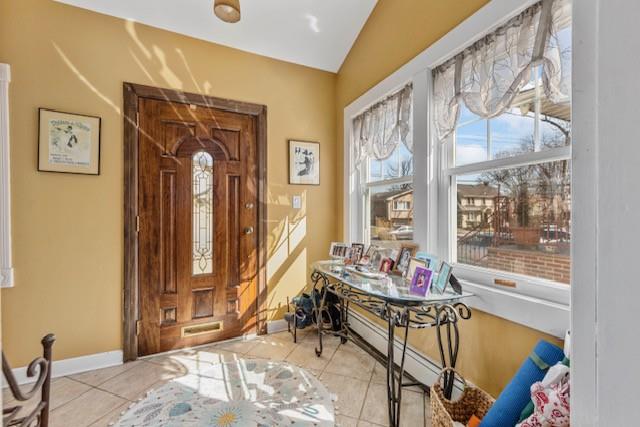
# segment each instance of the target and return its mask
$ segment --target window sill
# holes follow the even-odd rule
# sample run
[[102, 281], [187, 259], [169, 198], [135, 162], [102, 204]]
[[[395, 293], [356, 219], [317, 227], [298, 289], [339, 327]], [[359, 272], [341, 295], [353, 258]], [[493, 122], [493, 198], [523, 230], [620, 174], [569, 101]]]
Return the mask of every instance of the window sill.
[[471, 282], [467, 280], [459, 278], [464, 290], [475, 294], [467, 302], [473, 308], [540, 331], [544, 332], [562, 339], [569, 328], [570, 322], [570, 306], [537, 298], [514, 293]]

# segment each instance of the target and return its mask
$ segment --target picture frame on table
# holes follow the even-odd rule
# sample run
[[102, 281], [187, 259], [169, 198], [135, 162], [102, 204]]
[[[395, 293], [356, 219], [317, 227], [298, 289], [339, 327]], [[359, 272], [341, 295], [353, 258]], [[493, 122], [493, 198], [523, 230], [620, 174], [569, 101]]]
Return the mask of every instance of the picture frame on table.
[[100, 175], [101, 118], [97, 116], [65, 112], [44, 108], [39, 108], [38, 151], [38, 159], [37, 170], [41, 172], [52, 172], [91, 175]]
[[296, 185], [320, 185], [320, 143], [315, 142], [289, 139], [289, 184]]
[[408, 267], [410, 260], [415, 257], [418, 245], [412, 244], [403, 244], [399, 249], [397, 257], [395, 261], [394, 272], [404, 275], [404, 273]]
[[432, 270], [437, 271], [439, 268], [439, 264], [440, 262], [438, 257], [437, 256], [420, 251], [414, 256], [417, 258], [425, 261], [428, 268]]
[[364, 255], [364, 251], [365, 247], [364, 244], [360, 243], [352, 243], [350, 253], [350, 257], [352, 264], [357, 264], [361, 261], [360, 260]]
[[343, 259], [349, 256], [349, 252], [350, 248], [346, 243], [338, 242], [332, 242], [330, 246], [329, 252], [329, 256], [333, 258], [339, 258]]
[[390, 248], [385, 248], [384, 251], [387, 257], [391, 258], [394, 262], [394, 265], [398, 258], [399, 254], [399, 250], [398, 249]]
[[375, 249], [370, 257], [370, 261], [369, 265], [371, 270], [375, 271], [379, 271], [383, 260], [386, 256], [383, 249], [379, 248]]
[[445, 291], [450, 279], [452, 272], [452, 266], [446, 262], [442, 262], [440, 269], [434, 282], [432, 286], [433, 291], [443, 295]]
[[380, 248], [376, 245], [372, 244], [367, 248], [367, 250], [364, 255], [370, 258], [373, 256], [375, 251], [379, 249]]
[[388, 258], [383, 258], [381, 262], [379, 271], [383, 273], [389, 274], [392, 270], [394, 266], [395, 262], [392, 258], [386, 257]]
[[416, 258], [412, 258], [410, 261], [408, 266], [403, 275], [404, 279], [408, 281], [412, 280], [414, 274], [417, 267], [428, 268], [428, 266], [425, 260], [420, 259]]
[[411, 283], [410, 288], [410, 293], [415, 295], [419, 295], [425, 297], [428, 293], [430, 289], [432, 280], [433, 272], [432, 270], [418, 266], [415, 270]]

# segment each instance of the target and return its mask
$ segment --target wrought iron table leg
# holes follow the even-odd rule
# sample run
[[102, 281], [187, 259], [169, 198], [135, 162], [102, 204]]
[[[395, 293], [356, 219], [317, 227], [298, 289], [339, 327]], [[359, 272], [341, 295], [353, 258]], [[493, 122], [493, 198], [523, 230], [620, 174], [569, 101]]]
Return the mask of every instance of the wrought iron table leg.
[[[287, 321], [287, 328], [288, 332], [292, 334], [294, 343], [297, 343], [297, 323], [296, 312], [294, 311], [292, 320], [291, 321]], [[286, 300], [287, 306], [287, 314], [291, 314], [290, 309], [291, 306], [288, 295]], [[292, 326], [293, 324], [293, 328], [292, 330]]]
[[[316, 270], [312, 273], [313, 291], [322, 293], [318, 301], [313, 297], [314, 311], [318, 328], [319, 346], [315, 348], [316, 356], [321, 356], [323, 349], [323, 333], [330, 333], [341, 337], [343, 344], [349, 337], [349, 305], [350, 301], [365, 310], [388, 322], [387, 377], [387, 389], [389, 426], [399, 427], [402, 395], [402, 388], [413, 384], [403, 384], [404, 370], [409, 328], [418, 328], [435, 327], [442, 368], [456, 366], [460, 341], [457, 323], [459, 319], [470, 319], [471, 311], [467, 305], [461, 302], [442, 303], [438, 302], [429, 303], [420, 307], [402, 305], [376, 299], [365, 291], [359, 292], [350, 288], [342, 287], [340, 278], [333, 276], [338, 282], [331, 285], [328, 276]], [[326, 307], [326, 298], [329, 291], [338, 298], [341, 324], [340, 331], [324, 329], [323, 316], [326, 314], [332, 326], [333, 324], [330, 311]], [[401, 358], [397, 368], [395, 362], [395, 327], [404, 328]], [[455, 379], [451, 371], [444, 374], [444, 392], [447, 398], [451, 398]]]
[[[388, 321], [388, 333], [387, 374], [387, 392], [389, 420], [389, 425], [393, 427], [398, 427], [400, 424], [400, 417], [404, 371], [404, 367], [409, 328], [408, 315], [406, 309], [399, 313], [395, 313], [388, 305], [386, 310]], [[404, 327], [404, 335], [402, 351], [399, 366], [396, 373], [394, 344], [395, 342], [395, 329], [397, 326]]]
[[323, 349], [323, 318], [322, 314], [325, 309], [325, 302], [328, 291], [326, 288], [328, 285], [328, 279], [324, 275], [317, 273], [313, 273], [318, 276], [314, 278], [314, 290], [317, 290], [317, 283], [322, 279], [322, 286], [320, 291], [322, 295], [319, 306], [316, 305], [315, 295], [312, 295], [315, 311], [317, 328], [318, 330], [319, 347], [315, 347], [315, 352], [317, 357], [321, 356]]
[[348, 326], [347, 320], [348, 306], [348, 299], [346, 304], [344, 298], [339, 298], [340, 314], [340, 334], [341, 332], [340, 340], [341, 344], [345, 344], [347, 342]]
[[293, 338], [294, 343], [297, 343], [297, 317], [296, 319], [295, 314], [294, 312], [293, 327]]
[[[458, 318], [458, 310], [454, 307], [450, 305], [444, 305], [436, 309], [436, 334], [441, 360], [441, 364], [443, 369], [448, 367], [455, 368], [458, 356], [459, 342], [459, 334], [457, 322]], [[454, 385], [455, 377], [451, 371], [444, 374], [444, 380], [443, 391], [446, 398], [450, 399], [452, 395]], [[470, 318], [470, 313], [466, 314], [460, 311], [462, 318]], [[445, 328], [445, 333], [443, 334], [442, 328]], [[465, 305], [464, 309], [468, 310]]]
[[349, 322], [349, 300], [347, 300], [346, 303], [346, 310], [345, 314], [344, 323], [347, 327], [348, 330]]

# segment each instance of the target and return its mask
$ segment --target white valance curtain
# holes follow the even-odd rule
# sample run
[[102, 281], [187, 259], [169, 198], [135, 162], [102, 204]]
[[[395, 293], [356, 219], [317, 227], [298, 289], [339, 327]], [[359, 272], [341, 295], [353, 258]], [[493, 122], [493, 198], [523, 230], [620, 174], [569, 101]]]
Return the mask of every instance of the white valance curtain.
[[413, 146], [411, 127], [412, 103], [412, 84], [405, 85], [405, 87], [372, 106], [353, 119], [352, 127], [353, 137], [353, 151], [354, 164], [359, 166], [362, 160], [369, 157], [381, 160], [388, 158], [393, 152], [399, 143], [404, 143], [408, 150], [412, 152]]
[[467, 108], [476, 115], [486, 118], [498, 116], [509, 108], [514, 98], [531, 77], [531, 66], [542, 65], [540, 78], [547, 98], [554, 103], [568, 101], [570, 94], [570, 55], [568, 45], [570, 37], [558, 37], [559, 31], [570, 24], [571, 11], [569, 0], [543, 0], [511, 19], [505, 24], [476, 42], [451, 59], [433, 70], [434, 86], [433, 98], [435, 125], [438, 138], [442, 141], [454, 130], [459, 114], [459, 103], [464, 102]]

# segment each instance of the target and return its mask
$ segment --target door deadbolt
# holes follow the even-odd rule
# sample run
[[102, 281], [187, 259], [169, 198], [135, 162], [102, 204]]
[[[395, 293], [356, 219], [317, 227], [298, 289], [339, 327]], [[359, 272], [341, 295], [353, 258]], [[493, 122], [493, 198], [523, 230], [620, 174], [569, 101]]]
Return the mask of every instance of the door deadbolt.
[[253, 203], [246, 203], [245, 206], [246, 209], [253, 209], [254, 205]]
[[252, 227], [245, 227], [244, 230], [244, 234], [249, 235], [253, 233], [254, 232], [254, 228]]

